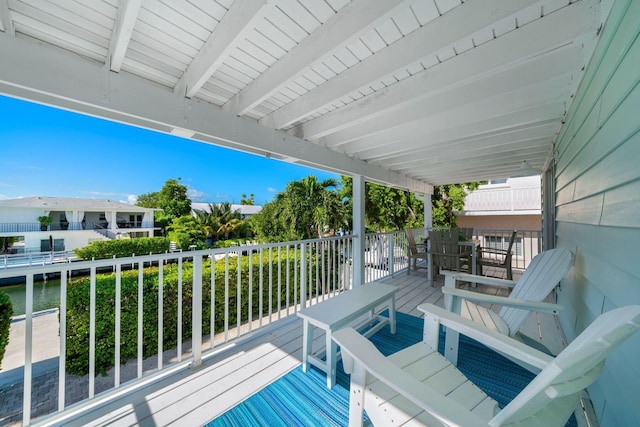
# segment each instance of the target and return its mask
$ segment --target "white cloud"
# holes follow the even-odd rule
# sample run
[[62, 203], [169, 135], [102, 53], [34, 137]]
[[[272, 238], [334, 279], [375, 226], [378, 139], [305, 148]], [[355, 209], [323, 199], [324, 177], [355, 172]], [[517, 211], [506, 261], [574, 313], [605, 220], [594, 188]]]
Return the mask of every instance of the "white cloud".
[[191, 188], [190, 187], [187, 191], [187, 197], [192, 200], [198, 200], [202, 199], [206, 195], [204, 192]]
[[137, 202], [137, 195], [128, 195], [127, 199], [129, 204], [135, 205]]
[[267, 189], [268, 192], [274, 193], [278, 192], [278, 190], [274, 188], [270, 187], [268, 188]]

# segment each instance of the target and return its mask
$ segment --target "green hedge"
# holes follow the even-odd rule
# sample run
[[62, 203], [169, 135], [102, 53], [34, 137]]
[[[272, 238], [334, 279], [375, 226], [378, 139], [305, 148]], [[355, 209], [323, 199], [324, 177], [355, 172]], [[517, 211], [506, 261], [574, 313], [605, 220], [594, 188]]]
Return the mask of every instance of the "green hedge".
[[[88, 374], [89, 320], [89, 276], [69, 282], [67, 302], [67, 368], [70, 373], [80, 375]], [[96, 372], [104, 375], [114, 365], [115, 321], [115, 274], [103, 274], [96, 277]], [[138, 270], [121, 272], [121, 364], [137, 356]], [[143, 269], [143, 353], [145, 358], [156, 355], [158, 346], [158, 267], [152, 267]], [[170, 264], [163, 267], [163, 349], [169, 349], [177, 347], [178, 264]], [[182, 337], [185, 341], [191, 337], [192, 325], [192, 263], [183, 263], [182, 312]], [[215, 282], [214, 325], [216, 333], [224, 331], [225, 259], [215, 262], [214, 278]], [[287, 301], [286, 277], [287, 264], [285, 254], [281, 255], [280, 272], [282, 280], [281, 289], [277, 286], [278, 268], [277, 254], [273, 253], [272, 263], [273, 279], [271, 293], [271, 307], [274, 312]], [[229, 303], [228, 325], [230, 329], [237, 325], [237, 257], [229, 257], [228, 299]], [[211, 314], [211, 263], [207, 260], [203, 266], [203, 335], [210, 334]], [[249, 272], [249, 259], [245, 255], [241, 260], [241, 323], [248, 321]], [[257, 320], [259, 313], [259, 288], [260, 264], [258, 254], [253, 254], [252, 294], [252, 318]], [[268, 314], [269, 309], [268, 256], [263, 255], [263, 315]], [[290, 304], [301, 297], [293, 290], [295, 261], [290, 256], [289, 267], [290, 287], [288, 291]], [[308, 288], [315, 294], [316, 277], [310, 277]], [[314, 258], [310, 260], [315, 269]]]
[[9, 335], [11, 320], [12, 315], [13, 317], [13, 310], [11, 301], [9, 297], [6, 293], [0, 292], [0, 365], [2, 361], [5, 353], [6, 347], [9, 341]]
[[169, 251], [170, 241], [168, 238], [160, 237], [143, 237], [145, 238], [124, 239], [120, 239], [100, 241], [95, 241], [83, 248], [74, 249], [75, 254], [79, 257], [85, 260], [98, 259], [129, 257], [133, 255], [144, 255], [162, 253]]

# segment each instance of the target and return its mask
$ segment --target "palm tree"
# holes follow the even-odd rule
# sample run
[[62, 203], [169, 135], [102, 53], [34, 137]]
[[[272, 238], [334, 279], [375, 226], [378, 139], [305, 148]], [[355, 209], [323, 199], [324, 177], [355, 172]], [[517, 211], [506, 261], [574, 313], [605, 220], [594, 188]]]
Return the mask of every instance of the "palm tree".
[[290, 230], [300, 238], [321, 237], [331, 231], [335, 230], [345, 223], [346, 211], [338, 192], [332, 191], [338, 184], [335, 179], [329, 179], [319, 182], [315, 176], [311, 175], [299, 181], [290, 182], [283, 193], [279, 194], [276, 199], [283, 205], [282, 214], [284, 219], [290, 226]]

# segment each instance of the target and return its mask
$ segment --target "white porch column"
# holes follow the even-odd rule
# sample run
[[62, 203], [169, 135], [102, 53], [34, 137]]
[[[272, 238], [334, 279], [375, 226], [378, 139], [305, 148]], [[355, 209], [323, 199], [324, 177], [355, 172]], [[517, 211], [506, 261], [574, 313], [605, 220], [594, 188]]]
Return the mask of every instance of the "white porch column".
[[[428, 231], [432, 228], [433, 222], [432, 215], [432, 211], [431, 194], [425, 193], [423, 198], [424, 204], [424, 217], [425, 237], [428, 236]], [[432, 267], [432, 256], [429, 254], [427, 257], [427, 268], [428, 280], [432, 280], [433, 276]], [[427, 251], [430, 246], [428, 242], [427, 247]]]
[[110, 212], [109, 213], [109, 224], [108, 228], [111, 229], [116, 229], [117, 227], [117, 213], [116, 211], [112, 211]]
[[357, 236], [353, 242], [353, 288], [358, 287], [364, 283], [364, 252], [365, 230], [365, 180], [363, 175], [354, 175], [353, 178], [352, 192], [353, 210], [352, 214], [353, 220], [353, 235]]

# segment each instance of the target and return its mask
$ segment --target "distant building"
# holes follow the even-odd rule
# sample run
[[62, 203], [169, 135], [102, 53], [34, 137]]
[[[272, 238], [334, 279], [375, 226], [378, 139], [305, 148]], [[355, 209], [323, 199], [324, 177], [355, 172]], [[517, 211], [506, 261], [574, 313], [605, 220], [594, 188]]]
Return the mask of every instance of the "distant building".
[[542, 209], [541, 202], [541, 181], [539, 176], [494, 180], [472, 192], [466, 197], [464, 211], [457, 214], [456, 223], [459, 228], [473, 228], [475, 236], [480, 240], [482, 246], [507, 249], [512, 230], [519, 230], [518, 235], [514, 243], [514, 265], [526, 265], [530, 260], [541, 248]]
[[[150, 209], [111, 200], [50, 197], [28, 197], [16, 199], [0, 200], [0, 243], [0, 253], [7, 252], [11, 253], [70, 250], [88, 245], [91, 241], [114, 239], [122, 237], [144, 237], [153, 236], [154, 224], [154, 211], [159, 209]], [[13, 242], [9, 247], [7, 238], [12, 238]], [[40, 222], [41, 217], [48, 218], [44, 222]]]
[[[232, 212], [238, 211], [243, 219], [247, 219], [252, 216], [262, 211], [262, 206], [253, 205], [231, 204], [231, 208]], [[192, 211], [210, 212], [209, 203], [200, 203], [192, 202], [191, 205]]]

